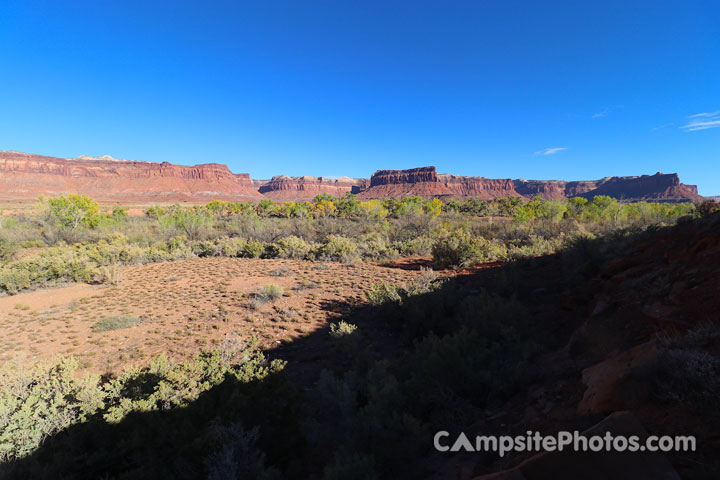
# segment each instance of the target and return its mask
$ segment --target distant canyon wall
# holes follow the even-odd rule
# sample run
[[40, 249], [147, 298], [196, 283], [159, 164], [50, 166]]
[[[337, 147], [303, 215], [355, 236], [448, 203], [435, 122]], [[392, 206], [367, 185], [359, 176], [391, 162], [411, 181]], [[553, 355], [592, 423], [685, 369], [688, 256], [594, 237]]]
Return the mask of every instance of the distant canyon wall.
[[40, 195], [52, 196], [70, 193], [83, 193], [99, 201], [123, 203], [186, 202], [199, 203], [216, 199], [239, 201], [263, 199], [248, 174], [233, 174], [226, 165], [213, 163], [191, 166], [183, 166], [166, 163], [127, 161], [108, 158], [92, 159], [88, 158], [66, 159], [14, 152], [0, 152], [0, 201], [15, 201], [34, 200]]
[[477, 198], [485, 200], [507, 196], [540, 197], [556, 200], [579, 196], [590, 198], [596, 195], [606, 195], [626, 201], [684, 201], [700, 199], [696, 186], [681, 184], [677, 174], [658, 174], [633, 177], [609, 177], [593, 181], [563, 181], [519, 180], [438, 174], [433, 166], [401, 170], [378, 170], [368, 179], [275, 176], [269, 180], [252, 180], [248, 174], [233, 174], [226, 165], [213, 163], [185, 166], [164, 163], [117, 160], [110, 157], [68, 159], [6, 151], [0, 153], [0, 202], [34, 201], [39, 195], [53, 196], [70, 193], [83, 193], [101, 202], [110, 203], [141, 204], [182, 202], [200, 204], [216, 199], [234, 201], [246, 201], [267, 198], [277, 201], [311, 201], [316, 195], [327, 194], [338, 197], [348, 193], [356, 193], [360, 199], [398, 198], [414, 195], [430, 198]]
[[321, 177], [312, 177], [308, 176], [298, 177], [291, 177], [283, 175], [274, 177], [268, 181], [258, 181], [256, 184], [258, 188], [258, 192], [266, 197], [276, 201], [307, 201], [312, 200], [315, 196], [323, 194], [329, 194], [336, 197], [342, 196], [348, 193], [356, 192], [365, 187], [366, 180], [351, 179], [346, 177], [335, 179], [328, 179]]
[[422, 167], [408, 170], [379, 170], [371, 177], [369, 187], [359, 194], [359, 198], [372, 199], [391, 197], [399, 198], [410, 195], [445, 198], [477, 198], [486, 200], [499, 197], [516, 196], [531, 198], [538, 196], [550, 200], [558, 200], [579, 196], [591, 198], [597, 195], [605, 195], [627, 201], [686, 201], [699, 199], [696, 186], [682, 184], [677, 174], [660, 174], [631, 177], [608, 177], [594, 181], [561, 181], [494, 179], [479, 177], [437, 174], [434, 167]]

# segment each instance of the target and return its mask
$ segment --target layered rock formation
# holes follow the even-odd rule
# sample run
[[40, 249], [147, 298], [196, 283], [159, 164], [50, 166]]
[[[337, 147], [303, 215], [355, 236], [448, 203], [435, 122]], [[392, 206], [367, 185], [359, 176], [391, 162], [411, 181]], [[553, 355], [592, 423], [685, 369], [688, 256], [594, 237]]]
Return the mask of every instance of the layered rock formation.
[[40, 195], [58, 195], [70, 193], [83, 193], [101, 202], [136, 203], [161, 202], [204, 202], [216, 199], [240, 201], [255, 200], [263, 198], [254, 186], [248, 174], [233, 174], [226, 165], [213, 163], [190, 166], [174, 165], [166, 162], [162, 163], [118, 160], [107, 157], [96, 158], [88, 157], [68, 159], [5, 151], [0, 153], [0, 201], [13, 201], [34, 200]]
[[359, 191], [366, 181], [344, 177], [337, 179], [329, 179], [322, 177], [313, 177], [309, 176], [295, 177], [291, 177], [284, 175], [273, 177], [271, 180], [258, 182], [258, 191], [266, 197], [276, 201], [310, 201], [316, 196], [322, 194], [328, 194], [338, 197], [354, 191]]
[[489, 199], [510, 196], [521, 196], [528, 198], [539, 196], [549, 200], [558, 200], [578, 196], [591, 198], [597, 195], [605, 195], [628, 201], [682, 201], [698, 199], [697, 186], [681, 184], [677, 174], [664, 174], [646, 175], [634, 177], [608, 177], [595, 181], [517, 180], [437, 174], [434, 167], [424, 167], [408, 170], [379, 170], [373, 174], [368, 188], [362, 191], [358, 197], [367, 199], [391, 197], [399, 198], [410, 195], [417, 195], [425, 197], [445, 197]]
[[659, 172], [654, 175], [647, 175], [628, 177], [608, 177], [595, 181], [556, 181], [518, 180], [514, 181], [516, 191], [522, 195], [530, 198], [538, 195], [547, 199], [560, 199], [580, 196], [591, 198], [597, 195], [605, 195], [622, 200], [631, 201], [669, 201], [692, 200], [700, 198], [695, 185], [686, 185], [681, 183], [677, 174], [664, 174]]
[[655, 201], [681, 200], [686, 199], [694, 200], [700, 198], [696, 185], [686, 185], [681, 183], [677, 174], [664, 174], [659, 172], [654, 175], [645, 175], [637, 177], [608, 177], [598, 181], [596, 189], [580, 194], [586, 197], [591, 197], [595, 195], [606, 195], [623, 200], [632, 201], [640, 200]]
[[399, 198], [406, 196], [440, 197], [453, 195], [453, 191], [439, 181], [435, 167], [422, 167], [406, 170], [379, 170], [373, 174], [367, 188], [359, 192], [358, 197], [362, 199], [373, 199], [394, 197]]
[[473, 197], [485, 200], [494, 198], [519, 195], [512, 180], [508, 179], [490, 179], [482, 177], [459, 176], [444, 174], [440, 174], [438, 177], [440, 181], [446, 187], [451, 190], [453, 196], [468, 198]]
[[248, 174], [233, 174], [226, 165], [214, 163], [185, 166], [163, 163], [119, 160], [107, 156], [96, 158], [83, 156], [73, 159], [68, 159], [5, 151], [0, 153], [0, 202], [34, 201], [39, 195], [53, 196], [70, 193], [84, 193], [101, 202], [136, 204], [185, 202], [201, 204], [213, 199], [243, 201], [267, 198], [277, 201], [309, 201], [319, 194], [328, 194], [338, 197], [350, 192], [362, 199], [398, 198], [417, 195], [427, 198], [477, 198], [487, 200], [505, 196], [540, 197], [555, 200], [579, 196], [590, 198], [596, 195], [606, 195], [626, 201], [683, 201], [700, 199], [695, 186], [681, 184], [677, 174], [658, 174], [633, 177], [608, 177], [595, 181], [568, 181], [518, 180], [438, 174], [433, 166], [401, 170], [378, 170], [368, 179], [276, 176], [269, 180], [251, 180]]
[[437, 174], [435, 167], [430, 166], [406, 170], [379, 170], [372, 175], [368, 187], [359, 193], [359, 198], [374, 199], [391, 197], [400, 198], [406, 196], [415, 195], [428, 198], [435, 197], [439, 198], [450, 197], [490, 199], [500, 197], [518, 195], [514, 187], [513, 181], [509, 179], [490, 179], [483, 177], [460, 176], [445, 174]]

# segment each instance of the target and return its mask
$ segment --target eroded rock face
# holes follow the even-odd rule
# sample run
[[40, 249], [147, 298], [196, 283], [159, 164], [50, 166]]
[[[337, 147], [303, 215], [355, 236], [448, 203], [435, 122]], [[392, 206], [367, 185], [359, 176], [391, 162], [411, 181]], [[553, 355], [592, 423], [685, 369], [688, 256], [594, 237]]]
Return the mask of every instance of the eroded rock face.
[[627, 201], [678, 201], [699, 199], [696, 186], [682, 184], [677, 174], [664, 174], [659, 172], [654, 175], [646, 175], [631, 177], [608, 177], [595, 181], [558, 181], [514, 180], [516, 190], [523, 196], [530, 198], [538, 195], [546, 199], [555, 200], [580, 196], [590, 199], [597, 195], [604, 195]]
[[595, 189], [580, 195], [587, 197], [598, 195], [605, 195], [620, 199], [631, 201], [645, 200], [649, 201], [694, 200], [700, 198], [697, 191], [697, 186], [681, 184], [677, 174], [664, 174], [659, 172], [654, 175], [644, 175], [637, 177], [608, 177], [598, 181]]
[[680, 183], [677, 174], [665, 174], [645, 175], [637, 177], [608, 177], [595, 181], [517, 180], [437, 174], [434, 167], [423, 167], [407, 170], [379, 170], [372, 175], [368, 188], [361, 190], [359, 197], [367, 199], [393, 197], [397, 198], [410, 195], [419, 195], [425, 197], [444, 197], [488, 199], [511, 196], [522, 196], [529, 199], [538, 196], [551, 200], [560, 200], [578, 196], [591, 198], [597, 195], [605, 195], [628, 201], [681, 201], [698, 199], [697, 187]]
[[336, 197], [341, 197], [347, 193], [351, 193], [353, 189], [358, 190], [367, 181], [344, 177], [337, 179], [329, 179], [322, 177], [313, 177], [309, 176], [297, 177], [291, 177], [283, 175], [274, 177], [271, 180], [260, 183], [258, 191], [266, 197], [278, 201], [312, 201], [315, 196], [322, 194], [329, 194]]
[[216, 199], [242, 201], [262, 198], [254, 186], [248, 174], [233, 174], [226, 165], [214, 163], [186, 166], [162, 163], [118, 160], [108, 157], [67, 159], [14, 152], [0, 152], [0, 199], [7, 201], [35, 200], [39, 195], [57, 195], [71, 193], [86, 194], [99, 201], [126, 203], [205, 201]]
[[440, 198], [447, 197], [467, 198], [474, 197], [484, 199], [516, 195], [512, 181], [508, 179], [490, 179], [483, 177], [460, 176], [445, 174], [437, 174], [435, 167], [423, 167], [407, 170], [379, 170], [372, 175], [368, 188], [359, 192], [359, 197], [366, 199], [375, 199], [392, 197], [399, 198], [412, 195], [416, 195], [428, 198], [436, 197]]
[[659, 174], [634, 177], [608, 177], [595, 181], [558, 181], [495, 179], [481, 177], [438, 174], [433, 166], [401, 170], [378, 170], [368, 179], [275, 176], [270, 180], [251, 180], [248, 174], [233, 174], [226, 165], [213, 163], [185, 166], [163, 163], [117, 160], [110, 157], [81, 157], [68, 159], [6, 151], [0, 153], [0, 201], [33, 201], [40, 195], [51, 196], [70, 193], [84, 193], [99, 201], [130, 204], [186, 202], [200, 204], [213, 199], [243, 201], [267, 198], [278, 201], [309, 201], [319, 194], [328, 194], [337, 197], [350, 193], [358, 194], [359, 199], [398, 198], [417, 195], [427, 198], [477, 198], [487, 200], [500, 197], [521, 196], [529, 199], [538, 195], [546, 199], [559, 200], [576, 196], [591, 198], [596, 195], [606, 195], [626, 201], [679, 201], [700, 199], [695, 186], [682, 184], [676, 174]]
[[[566, 188], [568, 182], [554, 181], [535, 181], [515, 180], [513, 183], [516, 190], [519, 194], [527, 198], [531, 198], [539, 196], [548, 200], [561, 200], [587, 191], [592, 188], [588, 186], [588, 190], [574, 192], [570, 195], [568, 195]], [[571, 182], [574, 183], [580, 183], [587, 184], [591, 182]]]
[[490, 179], [483, 177], [457, 176], [453, 175], [442, 174], [437, 176], [443, 184], [452, 191], [454, 196], [465, 198], [478, 198], [484, 200], [489, 200], [494, 198], [512, 196], [518, 196], [519, 194], [515, 189], [513, 181], [509, 179]]

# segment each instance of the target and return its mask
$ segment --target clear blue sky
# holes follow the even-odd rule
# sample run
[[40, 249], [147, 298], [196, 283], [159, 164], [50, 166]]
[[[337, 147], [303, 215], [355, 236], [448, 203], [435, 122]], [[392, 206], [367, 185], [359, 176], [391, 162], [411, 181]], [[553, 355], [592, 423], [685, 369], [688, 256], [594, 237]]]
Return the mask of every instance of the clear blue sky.
[[204, 1], [3, 1], [0, 5], [0, 148], [66, 157], [89, 155], [192, 164], [206, 162], [227, 163], [234, 172], [248, 172], [256, 179], [278, 174], [368, 177], [376, 169], [436, 165], [441, 172], [502, 178], [593, 179], [605, 176], [678, 172], [685, 183], [699, 184], [701, 194], [720, 195], [720, 1], [515, 1], [511, 0], [439, 1]]

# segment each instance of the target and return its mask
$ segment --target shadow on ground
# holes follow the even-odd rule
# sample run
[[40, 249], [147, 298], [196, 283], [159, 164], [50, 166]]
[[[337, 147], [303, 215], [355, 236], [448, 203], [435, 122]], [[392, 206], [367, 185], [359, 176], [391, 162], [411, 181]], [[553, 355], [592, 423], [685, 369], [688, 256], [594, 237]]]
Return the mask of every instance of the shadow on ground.
[[[269, 357], [288, 360], [287, 368], [262, 380], [243, 384], [230, 377], [185, 408], [132, 413], [115, 425], [96, 417], [47, 439], [36, 453], [5, 466], [2, 478], [215, 478], [314, 478], [335, 479], [410, 478], [468, 478], [512, 467], [529, 456], [520, 454], [502, 458], [489, 454], [441, 454], [433, 450], [433, 435], [437, 430], [480, 432], [485, 435], [522, 433], [530, 428], [545, 432], [588, 428], [613, 411], [629, 407], [651, 432], [662, 433], [664, 422], [657, 409], [668, 415], [693, 409], [682, 400], [656, 405], [652, 397], [637, 405], [615, 405], [578, 412], [587, 390], [582, 371], [617, 353], [655, 338], [660, 321], [653, 323], [650, 313], [638, 319], [642, 328], [623, 330], [624, 308], [644, 308], [627, 292], [615, 292], [618, 276], [640, 266], [648, 267], [649, 277], [633, 277], [638, 295], [654, 289], [669, 262], [657, 260], [651, 250], [673, 251], [674, 244], [719, 236], [717, 214], [714, 220], [702, 220], [655, 232], [619, 235], [606, 240], [580, 240], [561, 254], [498, 264], [446, 279], [437, 289], [377, 306], [334, 303], [322, 307], [342, 314], [344, 321], [358, 327], [353, 333], [331, 335], [329, 326], [267, 353]], [[689, 478], [703, 478], [690, 464], [710, 465], [718, 447], [710, 442], [683, 464], [682, 458], [669, 458]], [[592, 322], [616, 329], [617, 340], [595, 348], [585, 344], [589, 327], [599, 338], [612, 337]], [[689, 251], [684, 271], [697, 266], [699, 253]], [[710, 250], [701, 262], [717, 261], [720, 250]], [[617, 270], [618, 260], [625, 259], [632, 266]], [[665, 286], [670, 296], [677, 282]], [[682, 419], [695, 418], [692, 411]], [[710, 299], [701, 308], [711, 308]]]

